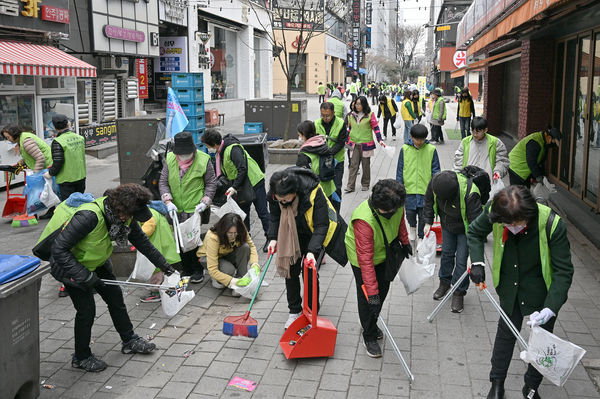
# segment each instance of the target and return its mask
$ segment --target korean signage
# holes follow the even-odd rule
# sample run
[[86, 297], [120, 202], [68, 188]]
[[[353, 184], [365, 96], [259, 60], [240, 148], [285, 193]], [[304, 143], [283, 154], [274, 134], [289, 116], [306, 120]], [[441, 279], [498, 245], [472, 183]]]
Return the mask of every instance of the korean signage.
[[158, 62], [156, 62], [154, 72], [187, 72], [187, 36], [173, 36], [171, 37], [160, 37], [159, 52], [160, 56]]
[[104, 35], [108, 38], [122, 40], [127, 41], [140, 42], [140, 43], [144, 42], [145, 38], [144, 32], [128, 29], [110, 25], [105, 25], [103, 29]]
[[136, 59], [136, 74], [138, 81], [138, 95], [140, 99], [148, 99], [148, 64], [147, 59], [141, 58], [143, 59]]
[[366, 7], [365, 24], [368, 26], [372, 25], [372, 2], [369, 0], [367, 0], [366, 3]]
[[183, 26], [188, 26], [187, 11], [187, 1], [181, 0], [159, 0], [159, 20]]
[[347, 47], [345, 43], [331, 36], [326, 35], [325, 40], [325, 50], [326, 54], [346, 61]]
[[361, 0], [352, 0], [351, 20], [352, 34], [352, 44], [355, 49], [359, 49], [361, 45], [360, 34], [360, 12]]
[[117, 125], [115, 121], [111, 122], [99, 124], [95, 126], [87, 126], [79, 128], [79, 134], [84, 137], [86, 147], [105, 143], [109, 141], [114, 141], [117, 137]]
[[464, 51], [456, 51], [453, 56], [453, 61], [454, 65], [458, 68], [465, 67], [466, 65], [466, 52]]
[[[314, 31], [322, 31], [324, 28], [324, 15], [323, 0], [319, 0], [316, 7], [310, 7], [313, 3], [306, 0], [275, 0], [273, 3], [273, 26], [278, 29], [298, 30], [300, 29]], [[304, 10], [301, 9], [304, 5]]]
[[18, 28], [26, 30], [50, 32], [56, 32], [69, 33], [69, 24], [70, 20], [68, 0], [0, 0], [0, 27]]

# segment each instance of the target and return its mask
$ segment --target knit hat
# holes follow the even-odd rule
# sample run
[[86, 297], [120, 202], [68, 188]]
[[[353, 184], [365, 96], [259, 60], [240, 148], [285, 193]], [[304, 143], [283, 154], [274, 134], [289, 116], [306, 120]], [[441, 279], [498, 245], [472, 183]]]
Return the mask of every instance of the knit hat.
[[173, 153], [177, 155], [183, 155], [192, 153], [197, 150], [193, 140], [192, 134], [189, 132], [182, 132], [174, 135], [174, 144]]
[[54, 126], [55, 130], [62, 130], [67, 128], [68, 126], [69, 121], [66, 115], [62, 114], [57, 114], [52, 117], [52, 122]]
[[443, 200], [447, 200], [452, 198], [453, 196], [457, 195], [459, 188], [458, 180], [455, 171], [442, 171], [434, 176], [432, 179], [432, 189], [436, 196]]

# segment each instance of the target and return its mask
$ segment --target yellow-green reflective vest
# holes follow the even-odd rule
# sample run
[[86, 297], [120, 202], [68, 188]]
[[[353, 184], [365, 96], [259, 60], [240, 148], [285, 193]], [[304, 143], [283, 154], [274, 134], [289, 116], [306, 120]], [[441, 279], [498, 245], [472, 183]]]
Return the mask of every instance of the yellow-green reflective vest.
[[231, 152], [233, 147], [238, 146], [242, 149], [247, 161], [247, 175], [253, 187], [264, 179], [264, 175], [257, 163], [246, 151], [241, 144], [236, 143], [228, 146], [225, 150], [223, 155], [222, 164], [223, 172], [229, 180], [236, 180], [238, 173], [238, 171], [235, 165], [231, 159]]
[[83, 137], [71, 131], [68, 131], [61, 134], [57, 137], [54, 140], [60, 144], [64, 153], [64, 162], [63, 166], [56, 176], [56, 181], [60, 184], [66, 182], [75, 182], [84, 179], [86, 175], [85, 146], [85, 141]]
[[339, 98], [335, 97], [332, 97], [326, 101], [329, 102], [333, 104], [334, 106], [335, 113], [336, 117], [343, 118], [344, 104]]
[[[393, 106], [391, 97], [387, 99], [387, 103], [386, 105], [390, 112], [392, 117], [396, 115], [396, 111]], [[384, 105], [380, 103], [379, 105], [382, 115], [385, 115]]]
[[[337, 142], [340, 133], [343, 127], [344, 123], [343, 119], [336, 116], [333, 123], [328, 136], [322, 122], [322, 118], [318, 119], [314, 122], [317, 134], [325, 136], [327, 139], [327, 143], [330, 148], [333, 148]], [[333, 157], [339, 162], [343, 162], [345, 158], [345, 149], [343, 148]]]
[[411, 105], [412, 108], [412, 101], [408, 99], [404, 99], [401, 104], [401, 115], [403, 119], [404, 120], [411, 121], [415, 119], [411, 116], [409, 111], [406, 106], [407, 103]]
[[[494, 170], [496, 157], [497, 144], [498, 138], [486, 133], [487, 147], [491, 169], [493, 173]], [[473, 138], [472, 134], [462, 139], [463, 153], [463, 168], [467, 166], [469, 158], [470, 146]]]
[[[465, 230], [465, 234], [467, 234], [469, 224], [467, 216], [466, 207], [466, 198], [473, 193], [481, 194], [478, 188], [472, 181], [469, 188], [469, 182], [468, 178], [461, 173], [455, 171], [459, 185], [459, 196], [461, 215], [464, 224]], [[438, 215], [437, 198], [434, 192], [434, 211], [436, 215]]]
[[408, 144], [404, 144], [402, 148], [403, 154], [403, 179], [405, 188], [407, 194], [416, 194], [425, 195], [428, 184], [432, 177], [432, 163], [435, 151], [435, 146], [424, 142], [420, 149]]
[[[323, 247], [327, 247], [331, 241], [333, 237], [338, 224], [337, 213], [335, 209], [332, 205], [326, 195], [325, 199], [327, 203], [329, 224], [327, 233], [325, 239], [323, 243]], [[310, 192], [309, 200], [311, 205], [309, 209], [305, 212], [305, 219], [309, 228], [311, 232], [314, 232], [314, 223], [313, 219], [314, 207], [314, 203], [317, 192], [322, 189], [320, 185], [318, 185]]]
[[360, 124], [356, 119], [354, 115], [350, 115], [348, 119], [350, 124], [351, 129], [350, 134], [350, 139], [353, 143], [357, 144], [368, 143], [373, 141], [373, 135], [372, 131], [371, 122], [372, 112], [367, 115], [361, 119]]
[[19, 146], [22, 157], [27, 167], [32, 170], [35, 168], [35, 158], [26, 152], [23, 145], [23, 141], [27, 138], [33, 139], [35, 141], [43, 155], [44, 155], [45, 161], [44, 167], [49, 167], [52, 163], [51, 150], [48, 144], [43, 140], [36, 135], [32, 133], [28, 132], [22, 132], [19, 139]]
[[156, 226], [153, 234], [148, 237], [149, 240], [159, 251], [164, 256], [168, 263], [172, 265], [181, 262], [181, 258], [176, 249], [176, 245], [171, 228], [166, 218], [159, 212], [152, 208], [149, 208], [156, 223]]
[[518, 142], [513, 149], [509, 152], [510, 169], [524, 180], [525, 180], [530, 176], [531, 172], [526, 159], [526, 145], [532, 140], [536, 141], [540, 145], [541, 149], [538, 156], [537, 161], [538, 165], [542, 160], [546, 152], [543, 132], [536, 132], [527, 136]]
[[[319, 177], [320, 165], [320, 156], [316, 154], [302, 151], [300, 152], [305, 155], [310, 159], [311, 165], [311, 170]], [[333, 179], [328, 181], [320, 181], [320, 185], [325, 193], [326, 197], [330, 197], [336, 189], [335, 184]]]
[[210, 157], [207, 153], [196, 151], [195, 158], [191, 166], [182, 178], [180, 178], [179, 167], [175, 154], [171, 152], [167, 154], [167, 164], [169, 172], [168, 177], [168, 181], [173, 199], [173, 203], [177, 206], [179, 212], [193, 213], [196, 207], [201, 201], [204, 195], [204, 176]]
[[[439, 120], [440, 110], [443, 101], [445, 100], [441, 97], [439, 97], [433, 106], [432, 117], [433, 120]], [[444, 102], [444, 112], [441, 120], [445, 120], [447, 116], [447, 107]]]

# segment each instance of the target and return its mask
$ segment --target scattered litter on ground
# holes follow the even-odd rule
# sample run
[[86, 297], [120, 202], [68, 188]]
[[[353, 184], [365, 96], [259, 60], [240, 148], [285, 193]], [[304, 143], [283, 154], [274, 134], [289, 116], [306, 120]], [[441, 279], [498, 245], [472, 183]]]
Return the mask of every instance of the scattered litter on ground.
[[155, 338], [155, 334], [148, 334], [146, 335], [146, 339], [147, 341], [151, 341]]
[[105, 388], [109, 390], [112, 389], [112, 386], [107, 386], [109, 385], [105, 386]]
[[252, 392], [256, 387], [256, 382], [238, 377], [233, 377], [229, 383], [228, 382], [228, 386], [232, 386]]
[[154, 323], [148, 328], [153, 329], [156, 325], [156, 323]]
[[194, 354], [196, 352], [193, 350], [188, 350], [184, 352], [183, 355], [184, 358], [187, 358]]
[[43, 384], [42, 387], [46, 389], [54, 389], [55, 387], [54, 385], [48, 384]]

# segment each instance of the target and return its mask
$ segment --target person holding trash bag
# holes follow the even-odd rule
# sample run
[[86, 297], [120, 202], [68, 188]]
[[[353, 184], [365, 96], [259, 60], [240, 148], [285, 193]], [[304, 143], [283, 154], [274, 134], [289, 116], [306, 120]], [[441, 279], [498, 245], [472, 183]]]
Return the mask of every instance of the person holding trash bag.
[[[382, 179], [375, 184], [370, 198], [362, 202], [353, 212], [345, 237], [345, 246], [355, 279], [357, 292], [358, 308], [360, 322], [363, 329], [363, 338], [367, 355], [371, 357], [382, 357], [381, 348], [377, 341], [383, 338], [383, 333], [377, 326], [377, 320], [388, 292], [390, 284], [397, 272], [403, 259], [412, 254], [412, 249], [409, 243], [404, 216], [404, 205], [406, 193], [403, 185], [392, 179]], [[361, 287], [364, 283], [367, 292], [368, 301]]]
[[122, 353], [127, 354], [136, 353], [147, 354], [155, 349], [155, 344], [148, 342], [134, 333], [121, 290], [118, 286], [104, 284], [101, 279], [116, 280], [110, 259], [113, 248], [113, 241], [125, 246], [130, 242], [156, 266], [169, 275], [175, 271], [160, 252], [152, 245], [137, 222], [144, 222], [152, 217], [147, 205], [151, 198], [150, 192], [142, 186], [130, 183], [119, 186], [103, 197], [75, 208], [59, 206], [43, 232], [34, 251], [37, 256], [36, 248], [43, 246], [50, 246], [50, 264], [52, 277], [65, 284], [76, 311], [74, 330], [75, 352], [72, 357], [71, 366], [91, 372], [106, 370], [107, 364], [93, 355], [90, 347], [91, 331], [94, 321], [96, 308], [93, 291], [96, 290], [108, 307], [114, 325], [122, 340]]
[[[270, 189], [267, 195], [270, 204], [271, 218], [268, 235], [269, 241], [269, 253], [277, 253], [277, 274], [285, 278], [289, 316], [285, 324], [286, 330], [302, 313], [302, 304], [300, 274], [303, 270], [302, 258], [315, 263], [323, 250], [335, 261], [343, 266], [348, 262], [344, 241], [347, 226], [345, 222], [337, 213], [321, 188], [318, 177], [309, 169], [298, 167], [291, 167], [273, 174], [270, 180]], [[308, 288], [308, 295], [312, 299], [312, 283]], [[313, 281], [311, 273], [307, 281]], [[321, 265], [315, 264], [317, 268]]]
[[504, 177], [508, 173], [509, 162], [507, 150], [503, 142], [498, 138], [492, 135], [488, 134], [487, 120], [483, 117], [474, 117], [471, 123], [472, 130], [472, 134], [462, 139], [455, 153], [454, 162], [454, 170], [459, 171], [468, 165], [476, 166], [484, 170], [492, 179], [492, 183]]
[[[482, 199], [477, 185], [460, 172], [446, 170], [435, 175], [428, 184], [425, 199], [423, 214], [425, 223], [424, 232], [427, 236], [434, 221], [435, 215], [439, 215], [442, 229], [442, 250], [439, 273], [440, 284], [432, 296], [435, 301], [443, 298], [452, 285], [456, 284], [467, 268], [468, 250], [466, 233], [469, 225], [482, 211]], [[464, 299], [469, 285], [469, 281], [466, 277], [452, 296], [451, 311], [455, 313], [461, 313], [464, 308]]]
[[22, 158], [15, 166], [19, 171], [26, 167], [36, 173], [41, 171], [52, 164], [52, 158], [50, 148], [46, 142], [32, 132], [24, 132], [18, 125], [7, 125], [2, 130], [2, 136], [11, 143], [17, 144]]
[[562, 134], [558, 128], [549, 128], [543, 131], [532, 133], [521, 139], [509, 153], [510, 166], [508, 171], [511, 185], [523, 185], [530, 187], [532, 180], [542, 184], [545, 173], [545, 161], [550, 148], [557, 148], [557, 142], [562, 139]]
[[[216, 162], [217, 192], [225, 191], [225, 196], [233, 196], [240, 207], [247, 215], [245, 221], [246, 229], [250, 231], [250, 208], [252, 203], [261, 221], [265, 237], [268, 230], [270, 217], [267, 205], [264, 175], [257, 163], [247, 152], [236, 137], [230, 134], [226, 135], [222, 138], [220, 132], [216, 129], [207, 129], [201, 140], [207, 147], [209, 153], [216, 154]], [[266, 237], [262, 252], [267, 252], [268, 241]]]
[[[191, 217], [195, 212], [203, 213], [202, 220], [208, 221], [210, 214], [210, 205], [216, 190], [215, 172], [209, 155], [197, 149], [190, 132], [182, 132], [175, 135], [173, 152], [169, 152], [166, 157], [166, 161], [161, 172], [159, 183], [159, 188], [161, 195], [161, 199], [167, 206], [169, 212], [173, 211], [177, 212], [180, 224]], [[180, 254], [183, 268], [182, 275], [190, 276], [190, 283], [201, 283], [204, 279], [204, 271], [196, 255], [197, 247], [189, 251]]]
[[[473, 283], [479, 285], [480, 289], [485, 287], [484, 243], [488, 233], [493, 232], [493, 244], [492, 279], [500, 300], [500, 305], [517, 329], [521, 328], [523, 316], [530, 315], [530, 322], [552, 332], [559, 310], [566, 301], [574, 270], [571, 260], [570, 247], [564, 221], [547, 206], [537, 203], [527, 186], [517, 185], [508, 187], [498, 192], [490, 203], [484, 207], [484, 211], [469, 227], [467, 238], [472, 262], [470, 277]], [[511, 360], [516, 339], [504, 321], [500, 317], [492, 354], [490, 377], [492, 384], [487, 399], [499, 399], [504, 397], [504, 383]], [[524, 398], [539, 398], [538, 388], [543, 376], [530, 364], [524, 377], [525, 384], [522, 390]]]
[[207, 232], [202, 244], [196, 253], [201, 262], [205, 264], [211, 278], [213, 287], [218, 289], [231, 288], [233, 296], [241, 296], [234, 290], [235, 286], [246, 286], [250, 282], [248, 278], [244, 279], [248, 269], [248, 263], [251, 262], [251, 267], [258, 266], [258, 256], [256, 248], [240, 216], [234, 213], [227, 213]]

